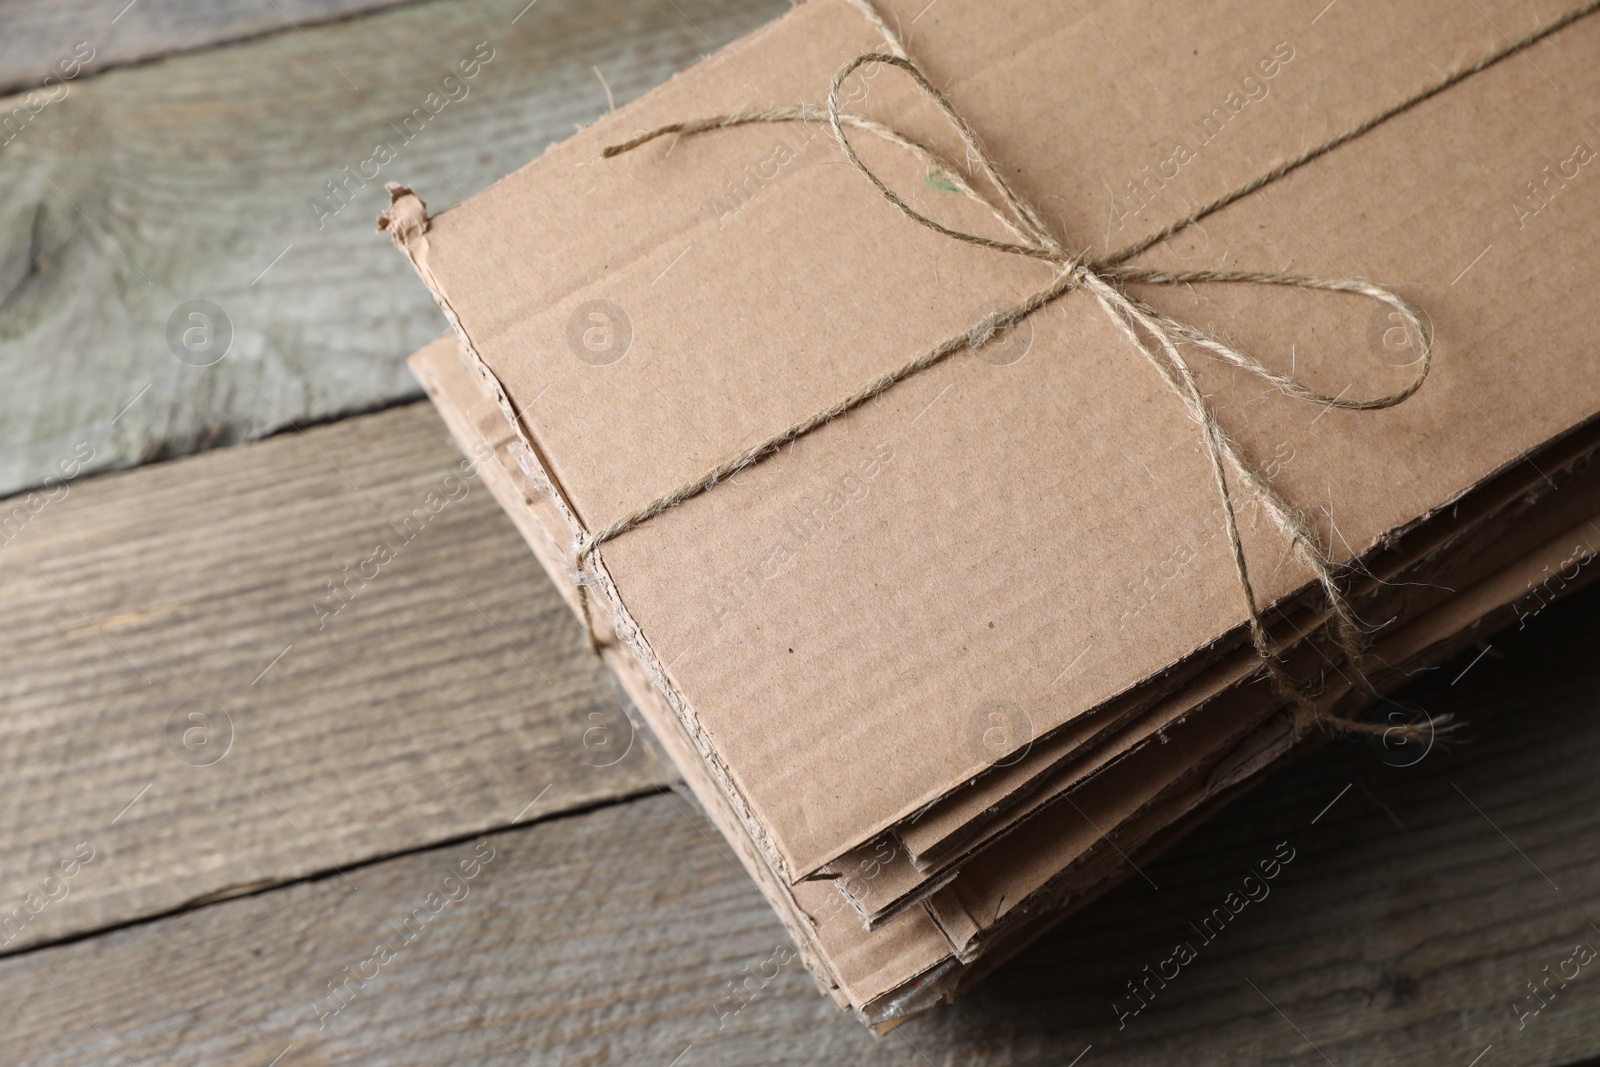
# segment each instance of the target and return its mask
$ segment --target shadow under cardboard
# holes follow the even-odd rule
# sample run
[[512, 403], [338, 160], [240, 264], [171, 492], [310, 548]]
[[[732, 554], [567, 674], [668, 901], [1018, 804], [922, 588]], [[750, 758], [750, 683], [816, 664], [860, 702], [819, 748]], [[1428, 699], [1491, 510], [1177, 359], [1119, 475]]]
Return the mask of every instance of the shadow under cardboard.
[[[1365, 740], [1339, 739], [1310, 752], [1238, 800], [1154, 862], [1060, 926], [948, 1007], [911, 1022], [903, 1033], [917, 1047], [992, 1056], [996, 1042], [1010, 1047], [1011, 1062], [1067, 1063], [1090, 1044], [1098, 1062], [1201, 1063], [1324, 1062], [1336, 1063], [1470, 1062], [1492, 1043], [1494, 1064], [1567, 1064], [1593, 1054], [1600, 1038], [1600, 966], [1545, 1001], [1532, 999], [1527, 983], [1569, 958], [1577, 940], [1599, 947], [1600, 864], [1600, 586], [1592, 586], [1503, 631], [1486, 635], [1487, 643], [1420, 675], [1394, 696], [1464, 724], [1450, 745], [1437, 744], [1412, 766], [1390, 766]], [[1295, 857], [1264, 882], [1258, 866], [1287, 850]], [[1187, 944], [1194, 957], [1181, 964], [1177, 944]]]

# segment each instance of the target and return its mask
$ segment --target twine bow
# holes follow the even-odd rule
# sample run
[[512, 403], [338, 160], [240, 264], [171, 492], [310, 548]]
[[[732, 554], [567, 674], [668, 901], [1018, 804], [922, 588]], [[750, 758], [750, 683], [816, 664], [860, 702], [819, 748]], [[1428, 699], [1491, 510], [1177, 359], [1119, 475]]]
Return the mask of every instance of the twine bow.
[[[1222, 507], [1233, 564], [1246, 603], [1251, 641], [1279, 690], [1309, 716], [1352, 732], [1393, 735], [1397, 728], [1323, 716], [1310, 696], [1288, 673], [1271, 645], [1245, 559], [1228, 471], [1259, 501], [1324, 592], [1330, 612], [1334, 639], [1364, 691], [1377, 695], [1360, 666], [1365, 634], [1340, 586], [1337, 563], [1307, 520], [1250, 464], [1220, 424], [1181, 348], [1187, 344], [1257, 377], [1290, 397], [1325, 408], [1368, 412], [1396, 406], [1416, 393], [1428, 376], [1433, 355], [1432, 335], [1417, 308], [1393, 291], [1360, 279], [1293, 275], [1277, 272], [1167, 271], [1124, 266], [1132, 257], [1293, 168], [1286, 164], [1131, 247], [1100, 260], [1068, 249], [1006, 180], [967, 122], [907, 56], [901, 44], [863, 0], [850, 0], [869, 14], [886, 38], [892, 53], [868, 52], [843, 65], [832, 81], [825, 111], [810, 105], [733, 113], [666, 125], [604, 150], [606, 158], [628, 152], [662, 136], [692, 134], [753, 123], [828, 121], [849, 163], [902, 215], [952, 240], [1051, 264], [1056, 274], [1049, 285], [1020, 302], [989, 315], [967, 330], [869, 383], [833, 405], [769, 437], [599, 531], [574, 538], [569, 555], [592, 648], [598, 649], [586, 588], [597, 580], [587, 572], [600, 546], [712, 487], [911, 377], [963, 351], [977, 348], [1074, 290], [1087, 293], [1182, 402], [1203, 438]], [[1160, 311], [1129, 293], [1127, 285], [1187, 285], [1193, 283], [1244, 283], [1356, 294], [1381, 303], [1400, 316], [1420, 349], [1412, 380], [1398, 391], [1368, 400], [1325, 395], [1292, 376], [1275, 372], [1250, 355]], [[851, 74], [872, 63], [903, 70], [958, 132], [970, 164], [998, 194], [998, 202], [974, 188], [956, 168], [930, 148], [875, 120], [840, 110], [840, 89]], [[916, 154], [962, 194], [986, 207], [1014, 240], [1001, 240], [951, 228], [913, 209], [859, 158], [846, 130], [869, 132]], [[1290, 162], [1296, 167], [1355, 135], [1349, 132]], [[1465, 76], [1459, 72], [1408, 105]]]

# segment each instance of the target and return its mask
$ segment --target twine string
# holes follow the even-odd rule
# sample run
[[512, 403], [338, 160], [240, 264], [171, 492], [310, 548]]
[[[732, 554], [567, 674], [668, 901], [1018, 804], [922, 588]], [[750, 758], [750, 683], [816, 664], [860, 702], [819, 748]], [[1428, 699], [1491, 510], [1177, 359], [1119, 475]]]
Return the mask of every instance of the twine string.
[[[1067, 293], [1082, 290], [1095, 297], [1102, 310], [1184, 404], [1185, 412], [1201, 429], [1222, 507], [1231, 559], [1245, 603], [1252, 645], [1281, 693], [1318, 721], [1330, 721], [1287, 671], [1270, 643], [1245, 556], [1228, 472], [1230, 468], [1264, 508], [1323, 591], [1332, 614], [1335, 640], [1362, 687], [1376, 695], [1359, 664], [1365, 636], [1339, 584], [1332, 556], [1308, 522], [1243, 457], [1239, 447], [1222, 428], [1178, 342], [1188, 342], [1300, 399], [1328, 408], [1375, 410], [1400, 404], [1422, 387], [1432, 363], [1432, 337], [1417, 309], [1397, 293], [1358, 279], [1333, 279], [1273, 272], [1163, 271], [1132, 268], [1073, 254], [1053, 235], [1036, 210], [1011, 187], [964, 118], [908, 58], [868, 52], [841, 66], [830, 87], [825, 115], [848, 162], [903, 216], [949, 239], [1003, 253], [1040, 259], [1057, 269], [1053, 283], [1022, 302], [993, 313], [969, 329], [864, 386], [833, 405], [767, 438], [604, 528], [574, 540], [571, 557], [590, 645], [599, 650], [587, 592], [589, 565], [600, 546], [696, 496], [911, 377], [963, 351], [979, 347]], [[1185, 285], [1198, 282], [1267, 284], [1352, 293], [1380, 301], [1401, 315], [1420, 343], [1412, 380], [1396, 392], [1365, 400], [1324, 395], [1290, 375], [1278, 374], [1251, 356], [1169, 316], [1125, 292], [1124, 284]], [[870, 63], [902, 69], [958, 132], [973, 165], [999, 194], [1001, 204], [976, 189], [932, 149], [882, 123], [840, 110], [839, 91], [849, 76]], [[956, 191], [980, 204], [1018, 240], [1004, 241], [948, 227], [911, 207], [860, 159], [846, 130], [868, 132], [909, 150], [955, 179]], [[604, 150], [610, 158], [662, 136], [688, 135], [757, 122], [816, 121], [816, 107], [798, 107], [739, 112], [670, 124]], [[1361, 733], [1393, 733], [1394, 728], [1340, 719], [1337, 727]]]
[[[839, 401], [749, 447], [596, 532], [576, 535], [568, 552], [590, 647], [599, 650], [586, 587], [596, 581], [588, 573], [601, 546], [722, 482], [910, 378], [962, 352], [978, 348], [1069, 292], [1085, 291], [1181, 401], [1189, 418], [1200, 428], [1221, 504], [1231, 558], [1246, 608], [1252, 644], [1278, 690], [1311, 718], [1342, 730], [1378, 736], [1420, 735], [1423, 726], [1391, 727], [1323, 715], [1308, 692], [1291, 677], [1269, 640], [1245, 556], [1229, 474], [1261, 505], [1320, 588], [1328, 605], [1333, 639], [1366, 695], [1378, 696], [1361, 665], [1366, 635], [1342, 588], [1338, 565], [1315, 529], [1248, 461], [1221, 425], [1180, 345], [1190, 345], [1267, 383], [1285, 395], [1329, 410], [1376, 411], [1402, 404], [1422, 387], [1430, 372], [1434, 352], [1432, 334], [1418, 308], [1394, 291], [1358, 278], [1331, 278], [1274, 272], [1170, 271], [1125, 266], [1127, 261], [1212, 214], [1465, 79], [1600, 8], [1596, 0], [1450, 74], [1379, 115], [1296, 156], [1129, 247], [1099, 260], [1069, 250], [1043, 222], [1041, 214], [1010, 186], [965, 119], [909, 58], [903, 44], [868, 0], [850, 0], [882, 33], [890, 52], [867, 52], [843, 65], [832, 80], [825, 110], [811, 105], [735, 112], [665, 125], [603, 150], [608, 159], [663, 137], [691, 135], [753, 123], [827, 121], [848, 162], [903, 216], [951, 240], [1050, 263], [1056, 275], [1049, 285], [1020, 302], [990, 314], [970, 328], [867, 383]], [[1364, 400], [1323, 394], [1292, 375], [1277, 373], [1250, 355], [1156, 309], [1127, 291], [1128, 285], [1171, 286], [1199, 283], [1251, 284], [1353, 294], [1380, 303], [1401, 317], [1420, 351], [1411, 380], [1397, 391]], [[840, 88], [853, 73], [871, 63], [901, 69], [952, 126], [965, 146], [968, 163], [998, 194], [998, 200], [978, 190], [933, 149], [883, 123], [840, 109]], [[1015, 240], [1005, 241], [948, 227], [911, 207], [858, 157], [848, 130], [871, 134], [910, 152], [948, 178], [957, 192], [984, 206]]]

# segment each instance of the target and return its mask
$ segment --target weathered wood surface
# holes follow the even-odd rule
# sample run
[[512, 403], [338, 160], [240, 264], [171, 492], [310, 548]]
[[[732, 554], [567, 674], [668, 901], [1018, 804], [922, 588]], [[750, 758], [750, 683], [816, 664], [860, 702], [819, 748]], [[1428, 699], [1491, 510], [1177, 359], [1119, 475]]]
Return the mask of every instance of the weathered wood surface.
[[[875, 1040], [821, 997], [785, 957], [783, 932], [691, 802], [675, 794], [622, 801], [668, 780], [635, 743], [564, 609], [485, 490], [445, 483], [460, 458], [427, 408], [411, 407], [3, 503], [0, 516], [0, 918], [0, 1060], [24, 1063], [870, 1063], [1574, 1064], [1600, 1053], [1600, 973], [1590, 964], [1520, 1028], [1513, 1008], [1583, 940], [1600, 949], [1600, 733], [1594, 639], [1600, 589], [1555, 609], [1481, 660], [1437, 671], [1414, 698], [1472, 721], [1469, 743], [1396, 769], [1353, 742], [1310, 757], [1188, 840], [1136, 880], [1067, 923], [956, 1005]], [[371, 227], [385, 179], [413, 182], [436, 209], [478, 189], [601, 112], [783, 10], [782, 0], [506, 0], [424, 4], [338, 25], [309, 24], [386, 0], [142, 0], [48, 5], [0, 4], [0, 86], [30, 84], [87, 39], [99, 68], [300, 24], [243, 44], [74, 81], [0, 149], [0, 491], [226, 442], [415, 394], [402, 359], [440, 326], [421, 288]], [[1121, 1031], [1112, 1005], [1132, 1006], [1124, 983], [1160, 963], [1283, 840], [1297, 859]], [[187, 299], [214, 300], [232, 323], [230, 352], [210, 367], [171, 354], [167, 319]], [[481, 40], [496, 56], [414, 139], [392, 131]], [[594, 805], [610, 806], [490, 835], [495, 857], [471, 881], [444, 882], [487, 831]], [[382, 139], [397, 157], [341, 205], [323, 186], [367, 160]], [[326, 586], [371, 559], [379, 542], [393, 553], [333, 616]], [[366, 968], [379, 941], [398, 950], [336, 1015], [328, 986]], [[409, 941], [399, 923], [455, 884], [468, 888]], [[395, 526], [433, 494], [450, 499], [409, 538]]]
[[268, 33], [296, 29], [389, 6], [402, 0], [47, 0], [0, 0], [0, 24], [7, 30], [0, 40], [0, 93], [37, 88], [46, 76], [63, 73], [57, 64], [74, 55], [80, 42], [87, 42], [93, 58], [81, 67], [84, 72], [92, 72]]
[[[608, 108], [637, 95], [721, 44], [782, 13], [785, 0], [538, 0], [440, 0], [79, 79], [0, 145], [0, 410], [0, 494], [43, 483], [78, 447], [94, 450], [87, 469], [110, 468], [258, 435], [294, 420], [325, 418], [419, 393], [403, 362], [444, 324], [413, 272], [373, 228], [389, 179], [413, 184], [435, 209], [447, 207], [521, 165]], [[213, 333], [183, 304], [212, 301]], [[0, 115], [10, 114], [22, 97], [0, 99]]]
[[[1274, 779], [1179, 846], [1137, 878], [1059, 928], [960, 1002], [877, 1040], [833, 1009], [782, 954], [783, 932], [689, 801], [674, 795], [642, 799], [489, 837], [494, 860], [406, 945], [396, 927], [477, 846], [470, 842], [402, 857], [352, 871], [359, 890], [332, 876], [0, 962], [0, 994], [10, 1006], [0, 1040], [24, 1062], [60, 1065], [116, 1062], [302, 1064], [518, 1063], [719, 1064], [1114, 1064], [1569, 1065], [1600, 1049], [1600, 972], [1590, 963], [1520, 1029], [1512, 1004], [1530, 1004], [1527, 985], [1572, 956], [1575, 942], [1600, 947], [1596, 898], [1600, 885], [1600, 724], [1591, 713], [1600, 693], [1593, 646], [1600, 591], [1592, 589], [1515, 636], [1494, 637], [1495, 652], [1433, 672], [1410, 699], [1472, 720], [1468, 742], [1402, 769], [1382, 764], [1363, 743], [1339, 743]], [[1261, 901], [1249, 904], [1120, 1032], [1111, 1005], [1179, 940], [1202, 941], [1193, 929], [1285, 841], [1295, 852]], [[341, 1011], [328, 989], [354, 972]], [[381, 942], [395, 957], [368, 965]]]
[[[76, 483], [0, 505], [0, 723], [0, 953], [157, 913], [210, 896], [246, 890], [657, 787], [669, 779], [632, 735], [610, 681], [586, 649], [570, 613], [480, 479], [462, 475], [462, 457], [430, 406], [418, 404], [231, 449]], [[44, 879], [81, 844], [95, 853], [55, 902]]]

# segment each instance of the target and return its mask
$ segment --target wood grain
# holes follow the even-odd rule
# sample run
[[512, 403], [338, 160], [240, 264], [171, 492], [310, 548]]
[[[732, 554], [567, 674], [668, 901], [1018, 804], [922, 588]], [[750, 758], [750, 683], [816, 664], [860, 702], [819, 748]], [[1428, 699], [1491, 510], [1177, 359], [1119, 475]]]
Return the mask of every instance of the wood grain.
[[[414, 273], [373, 226], [391, 179], [412, 184], [438, 210], [477, 192], [606, 111], [607, 93], [624, 102], [788, 7], [784, 0], [539, 0], [440, 0], [119, 70], [71, 83], [66, 98], [43, 107], [0, 152], [0, 342], [0, 494], [43, 483], [79, 446], [94, 450], [87, 469], [106, 469], [257, 436], [294, 420], [321, 419], [420, 394], [403, 361], [445, 325]], [[210, 300], [232, 331], [223, 357], [222, 329], [190, 335], [200, 354], [168, 341], [195, 326], [183, 304]], [[485, 43], [493, 55], [463, 82], [460, 67]], [[367, 166], [382, 142], [394, 158]], [[9, 114], [22, 97], [0, 100], [0, 115]]]
[[[572, 808], [656, 788], [669, 779], [633, 736], [608, 676], [587, 652], [571, 614], [477, 476], [464, 477], [460, 455], [431, 407], [419, 404], [191, 458], [57, 487], [0, 552], [0, 856], [0, 952], [45, 941]], [[5, 927], [30, 894], [56, 892], [44, 879], [81, 844], [95, 855], [66, 885], [68, 895]]]
[[389, 6], [401, 0], [133, 0], [52, 0], [48, 4], [23, 0], [0, 0], [0, 21], [7, 29], [0, 41], [0, 93], [35, 88], [79, 42], [90, 42], [95, 56], [84, 69], [93, 72], [272, 32], [287, 32]]
[[[353, 871], [359, 890], [332, 876], [0, 962], [0, 994], [10, 1006], [0, 1039], [24, 1061], [75, 1064], [128, 1062], [300, 1064], [522, 1063], [731, 1064], [1071, 1064], [1159, 1064], [1388, 1064], [1569, 1065], [1599, 1052], [1600, 973], [1588, 967], [1520, 1030], [1510, 1004], [1581, 940], [1600, 947], [1595, 901], [1600, 885], [1600, 726], [1591, 713], [1600, 692], [1592, 635], [1600, 616], [1600, 588], [1540, 616], [1524, 634], [1495, 637], [1493, 652], [1434, 672], [1406, 698], [1472, 720], [1467, 742], [1402, 769], [1382, 764], [1364, 744], [1344, 741], [1273, 779], [1115, 892], [1065, 923], [958, 1003], [877, 1040], [830, 1006], [782, 955], [782, 931], [689, 800], [668, 793], [489, 837], [495, 856], [459, 903], [449, 905], [375, 974], [363, 964], [476, 843], [416, 853]], [[1250, 904], [1120, 1032], [1110, 1004], [1172, 949], [1284, 840], [1296, 851], [1263, 900]], [[331, 1017], [328, 983], [345, 979], [347, 966], [370, 979]], [[748, 981], [743, 1002], [728, 986]]]

